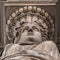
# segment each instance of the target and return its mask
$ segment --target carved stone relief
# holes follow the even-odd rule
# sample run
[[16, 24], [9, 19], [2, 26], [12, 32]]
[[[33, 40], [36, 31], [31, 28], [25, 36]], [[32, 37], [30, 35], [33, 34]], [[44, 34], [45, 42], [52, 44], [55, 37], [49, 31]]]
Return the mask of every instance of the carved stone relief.
[[[20, 30], [21, 32], [21, 29], [24, 30], [24, 26], [26, 26], [23, 24], [28, 23], [33, 23], [33, 22], [38, 24], [38, 27], [42, 34], [43, 40], [52, 40], [53, 39], [54, 31], [54, 26], [53, 19], [52, 19], [50, 15], [49, 17], [49, 14], [42, 9], [38, 7], [38, 8], [35, 6], [26, 6], [22, 8], [20, 8], [14, 12], [12, 14], [6, 22], [7, 23], [6, 26], [6, 32], [7, 34], [6, 33], [7, 37], [8, 40], [12, 40], [16, 41], [16, 38], [17, 40], [21, 33]], [[28, 25], [31, 26], [33, 25]], [[28, 30], [28, 27], [27, 28]], [[33, 26], [33, 28], [34, 28], [34, 27]], [[12, 33], [12, 34], [11, 35], [11, 33]], [[19, 32], [20, 32], [20, 33], [19, 33]]]
[[21, 8], [20, 8], [11, 14], [11, 15], [8, 19], [7, 21], [6, 19], [6, 36], [7, 40], [13, 41], [12, 42], [11, 44], [7, 44], [2, 55], [1, 59], [5, 60], [9, 60], [7, 59], [12, 60], [59, 60], [59, 53], [57, 48], [54, 42], [48, 40], [52, 40], [53, 39], [54, 31], [54, 24], [53, 20], [49, 14], [44, 10], [39, 7], [33, 6], [26, 6]]

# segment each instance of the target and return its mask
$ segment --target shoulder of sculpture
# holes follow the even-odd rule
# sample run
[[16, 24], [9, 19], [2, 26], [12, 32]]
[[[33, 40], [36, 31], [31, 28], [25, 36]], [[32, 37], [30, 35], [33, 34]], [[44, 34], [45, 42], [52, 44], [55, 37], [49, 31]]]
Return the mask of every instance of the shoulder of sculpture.
[[51, 45], [55, 46], [56, 44], [52, 41], [45, 41], [43, 42], [42, 43], [42, 44]]
[[45, 41], [37, 45], [34, 49], [38, 50], [37, 49], [39, 50], [44, 49], [46, 49], [44, 48], [51, 50], [57, 49], [56, 44], [52, 41]]
[[10, 51], [10, 50], [20, 48], [20, 45], [11, 43], [12, 44], [7, 44], [4, 49], [5, 52]]
[[8, 44], [4, 47], [8, 47], [14, 45], [12, 44]]
[[12, 44], [8, 44], [4, 47], [6, 48], [13, 47], [11, 46], [16, 46], [16, 47], [21, 45], [10, 43]]
[[21, 47], [20, 45], [16, 44], [12, 44], [14, 43], [10, 44], [7, 44], [5, 47], [1, 58], [5, 58], [3, 57], [11, 55], [20, 51]]
[[53, 41], [45, 41], [49, 43], [55, 44]]
[[56, 43], [52, 41], [44, 41], [44, 43], [43, 41], [41, 45], [47, 46], [53, 48], [51, 49], [56, 48], [57, 49]]
[[45, 41], [35, 47], [33, 50], [35, 50], [39, 52], [47, 53], [51, 55], [52, 53], [52, 56], [58, 58], [59, 54], [58, 48], [57, 48], [56, 44], [52, 41]]
[[10, 44], [7, 44], [4, 49], [5, 52], [14, 51], [12, 50], [20, 49], [22, 47], [20, 45], [16, 44], [12, 44], [14, 43]]

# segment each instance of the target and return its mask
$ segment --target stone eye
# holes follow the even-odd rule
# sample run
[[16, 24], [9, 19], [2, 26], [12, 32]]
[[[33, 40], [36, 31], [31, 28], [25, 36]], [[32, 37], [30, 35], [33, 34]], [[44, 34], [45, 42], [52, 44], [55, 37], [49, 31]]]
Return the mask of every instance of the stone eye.
[[27, 25], [25, 28], [24, 26], [23, 32], [26, 30], [30, 29], [29, 28]]
[[39, 29], [37, 27], [33, 26], [33, 28], [32, 26], [33, 30], [38, 31]]
[[22, 22], [20, 24], [22, 25], [26, 22]]
[[28, 30], [30, 28], [27, 26], [26, 25], [25, 30]]

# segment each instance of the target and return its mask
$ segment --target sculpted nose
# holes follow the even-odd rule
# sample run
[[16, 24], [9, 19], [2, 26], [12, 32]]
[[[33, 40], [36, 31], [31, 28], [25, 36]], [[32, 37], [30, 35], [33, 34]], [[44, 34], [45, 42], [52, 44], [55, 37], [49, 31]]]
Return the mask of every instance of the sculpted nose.
[[33, 32], [32, 28], [29, 28], [28, 32]]
[[33, 30], [31, 29], [28, 30], [28, 35], [33, 35]]

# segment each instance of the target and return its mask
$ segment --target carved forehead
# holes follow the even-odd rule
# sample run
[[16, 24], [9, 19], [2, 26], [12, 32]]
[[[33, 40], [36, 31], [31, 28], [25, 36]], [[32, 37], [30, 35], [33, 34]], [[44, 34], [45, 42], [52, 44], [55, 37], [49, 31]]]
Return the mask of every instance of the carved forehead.
[[21, 22], [26, 22], [30, 23], [35, 22], [38, 20], [38, 17], [36, 16], [27, 15], [27, 16], [21, 18], [20, 21]]
[[33, 16], [29, 15], [27, 16], [26, 17], [26, 21], [30, 23], [31, 23], [38, 20], [38, 17], [37, 16]]

